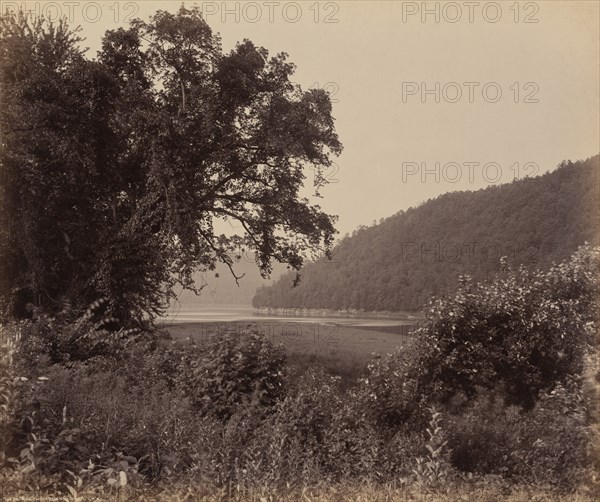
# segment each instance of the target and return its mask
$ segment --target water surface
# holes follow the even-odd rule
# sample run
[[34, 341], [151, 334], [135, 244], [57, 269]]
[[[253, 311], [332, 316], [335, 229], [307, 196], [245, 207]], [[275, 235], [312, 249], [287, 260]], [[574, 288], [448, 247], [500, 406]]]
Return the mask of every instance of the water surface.
[[185, 305], [171, 308], [163, 322], [168, 325], [178, 323], [205, 323], [238, 322], [265, 323], [272, 322], [322, 324], [330, 324], [342, 326], [369, 327], [389, 327], [415, 324], [416, 318], [412, 316], [399, 314], [395, 318], [387, 317], [383, 318], [352, 316], [347, 317], [339, 316], [304, 316], [258, 313], [252, 306], [244, 305]]

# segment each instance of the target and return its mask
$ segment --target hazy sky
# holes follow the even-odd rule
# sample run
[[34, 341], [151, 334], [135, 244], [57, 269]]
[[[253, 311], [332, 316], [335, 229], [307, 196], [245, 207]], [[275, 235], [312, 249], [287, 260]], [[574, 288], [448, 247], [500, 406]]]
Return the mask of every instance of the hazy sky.
[[[338, 227], [342, 234], [448, 191], [477, 189], [490, 184], [509, 181], [517, 175], [546, 172], [562, 160], [587, 158], [599, 152], [599, 3], [595, 1], [483, 2], [400, 2], [345, 1], [313, 2], [199, 2], [211, 27], [220, 33], [226, 51], [245, 37], [275, 53], [285, 51], [297, 66], [296, 81], [306, 88], [316, 84], [332, 92], [337, 129], [345, 148], [337, 162], [337, 172], [326, 173], [333, 182], [323, 190], [322, 208], [340, 216]], [[125, 24], [131, 14], [144, 19], [158, 9], [176, 11], [182, 2], [148, 1], [128, 2], [75, 0], [62, 2], [2, 2], [3, 10], [18, 5], [52, 16], [59, 10], [81, 26], [92, 56], [99, 47], [102, 32]]]

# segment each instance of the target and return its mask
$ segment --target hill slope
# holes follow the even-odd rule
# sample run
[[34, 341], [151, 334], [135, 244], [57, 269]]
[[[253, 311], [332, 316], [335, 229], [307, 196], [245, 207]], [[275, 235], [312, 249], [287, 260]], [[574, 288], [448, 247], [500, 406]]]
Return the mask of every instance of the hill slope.
[[599, 214], [599, 155], [582, 162], [563, 162], [556, 170], [541, 176], [475, 191], [449, 193], [390, 217], [375, 226], [360, 228], [340, 242], [333, 251], [333, 259], [308, 263], [302, 273], [302, 281], [298, 287], [292, 288], [293, 274], [285, 274], [271, 286], [259, 289], [253, 300], [254, 307], [323, 308], [339, 310], [392, 311], [415, 311], [420, 309], [432, 295], [451, 290], [456, 286], [459, 274], [470, 274], [478, 281], [500, 270], [500, 256], [506, 256], [509, 265], [545, 266], [568, 257], [582, 243], [598, 244]]

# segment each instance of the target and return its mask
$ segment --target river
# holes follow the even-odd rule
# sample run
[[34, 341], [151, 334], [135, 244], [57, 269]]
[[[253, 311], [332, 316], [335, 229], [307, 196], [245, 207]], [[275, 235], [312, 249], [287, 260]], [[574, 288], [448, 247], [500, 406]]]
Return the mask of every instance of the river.
[[251, 306], [245, 305], [210, 305], [203, 304], [191, 305], [187, 304], [180, 307], [172, 307], [163, 320], [164, 324], [187, 323], [213, 323], [236, 322], [269, 322], [304, 323], [317, 323], [361, 327], [389, 327], [416, 324], [417, 318], [408, 314], [400, 314], [396, 317], [382, 317], [354, 315], [346, 317], [342, 315], [328, 316], [319, 316], [268, 314], [259, 312]]

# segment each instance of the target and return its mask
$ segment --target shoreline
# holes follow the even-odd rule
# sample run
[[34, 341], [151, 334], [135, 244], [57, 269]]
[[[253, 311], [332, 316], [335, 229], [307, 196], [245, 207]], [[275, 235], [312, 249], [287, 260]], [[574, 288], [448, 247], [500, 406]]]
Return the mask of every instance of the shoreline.
[[406, 319], [418, 321], [424, 319], [424, 316], [416, 312], [401, 312], [379, 311], [361, 311], [352, 309], [348, 310], [314, 309], [300, 308], [260, 307], [254, 309], [254, 313], [259, 316], [268, 316], [297, 317], [320, 318], [327, 317], [350, 318], [348, 319], [358, 318], [391, 319], [406, 320]]

